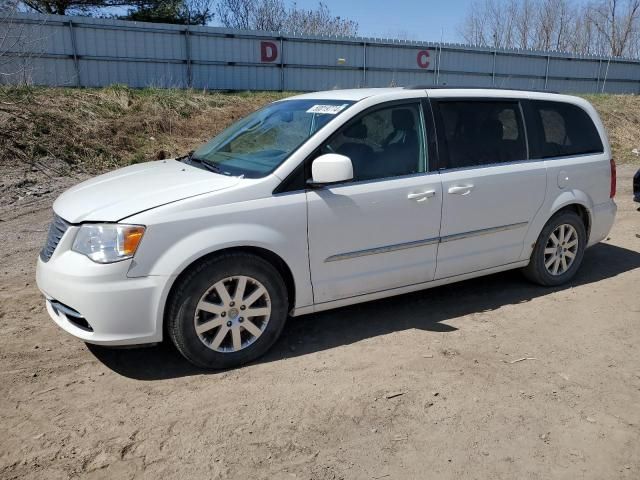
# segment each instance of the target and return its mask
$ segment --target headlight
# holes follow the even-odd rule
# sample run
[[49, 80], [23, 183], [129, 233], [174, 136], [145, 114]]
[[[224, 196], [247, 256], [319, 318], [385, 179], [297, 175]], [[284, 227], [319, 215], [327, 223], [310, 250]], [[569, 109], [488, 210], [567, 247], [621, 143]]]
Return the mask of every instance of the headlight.
[[85, 255], [90, 259], [98, 263], [111, 263], [131, 258], [135, 253], [142, 238], [145, 231], [145, 226], [113, 224], [84, 224], [80, 229], [76, 235], [72, 248], [72, 250]]

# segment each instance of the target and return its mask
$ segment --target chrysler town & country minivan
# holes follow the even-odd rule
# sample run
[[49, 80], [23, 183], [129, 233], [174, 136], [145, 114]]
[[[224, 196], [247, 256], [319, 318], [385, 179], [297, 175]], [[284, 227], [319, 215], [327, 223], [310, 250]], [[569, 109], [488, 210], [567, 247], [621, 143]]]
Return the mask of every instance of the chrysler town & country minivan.
[[37, 266], [37, 282], [45, 297], [48, 313], [62, 329], [89, 343], [115, 346], [157, 343], [168, 337], [188, 360], [201, 367], [224, 368], [251, 361], [266, 352], [278, 338], [288, 316], [296, 316], [437, 286], [510, 269], [522, 269], [527, 278], [544, 286], [557, 286], [574, 278], [586, 248], [606, 238], [615, 218], [615, 166], [604, 128], [594, 108], [584, 99], [564, 95], [512, 90], [436, 88], [344, 89], [299, 95], [269, 105], [244, 118], [184, 158], [131, 165], [72, 187], [55, 201], [53, 220]]

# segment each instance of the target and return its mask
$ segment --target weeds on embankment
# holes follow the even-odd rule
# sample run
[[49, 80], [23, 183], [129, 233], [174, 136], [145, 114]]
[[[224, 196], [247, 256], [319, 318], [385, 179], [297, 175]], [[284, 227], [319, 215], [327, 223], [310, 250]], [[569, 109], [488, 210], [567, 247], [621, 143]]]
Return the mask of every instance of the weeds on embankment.
[[[0, 87], [0, 163], [13, 167], [24, 165], [52, 176], [63, 175], [76, 171], [93, 174], [134, 163], [184, 154], [215, 135], [231, 123], [269, 102], [291, 95], [291, 93], [263, 92], [228, 93], [148, 88], [144, 89], [133, 89], [121, 86], [113, 86], [107, 88], [89, 89], [26, 87]], [[640, 163], [640, 158], [632, 151], [640, 148], [640, 97], [633, 95], [591, 95], [585, 96], [598, 110], [608, 130], [616, 161]]]
[[7, 165], [23, 164], [50, 174], [63, 174], [76, 170], [95, 173], [134, 163], [184, 154], [215, 135], [231, 123], [266, 104], [288, 95], [281, 93], [225, 93], [188, 90], [144, 89], [138, 90], [119, 86], [97, 89], [45, 88], [34, 87], [18, 88], [0, 87], [0, 163]]

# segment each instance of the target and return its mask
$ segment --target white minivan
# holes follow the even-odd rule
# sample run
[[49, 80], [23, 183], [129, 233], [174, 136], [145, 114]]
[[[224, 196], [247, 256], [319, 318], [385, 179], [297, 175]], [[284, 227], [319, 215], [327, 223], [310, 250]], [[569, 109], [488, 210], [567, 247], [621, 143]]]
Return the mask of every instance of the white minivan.
[[266, 352], [278, 338], [289, 315], [296, 316], [423, 289], [519, 267], [529, 279], [548, 287], [568, 282], [577, 273], [585, 248], [605, 239], [615, 219], [615, 168], [605, 130], [593, 106], [579, 97], [529, 91], [416, 87], [404, 88], [338, 90], [301, 95], [278, 101], [244, 118], [184, 158], [132, 165], [81, 183], [61, 195], [53, 205], [54, 217], [37, 266], [37, 279], [51, 317], [63, 329], [88, 343], [117, 346], [156, 343], [168, 336], [187, 359], [200, 367], [225, 368], [251, 361]]

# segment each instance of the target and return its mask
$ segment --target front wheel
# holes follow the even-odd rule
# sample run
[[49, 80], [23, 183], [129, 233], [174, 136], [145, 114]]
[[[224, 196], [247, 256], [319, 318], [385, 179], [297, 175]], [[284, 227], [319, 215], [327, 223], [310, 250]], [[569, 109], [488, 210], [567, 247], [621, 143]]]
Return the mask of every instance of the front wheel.
[[544, 227], [534, 247], [529, 265], [522, 270], [529, 280], [544, 286], [556, 286], [566, 283], [574, 277], [582, 261], [587, 241], [586, 229], [579, 215], [571, 211], [563, 211], [553, 216]]
[[177, 348], [189, 361], [200, 367], [217, 369], [234, 367], [256, 359], [267, 351], [279, 337], [287, 318], [288, 304], [287, 291], [280, 274], [271, 264], [260, 257], [243, 253], [232, 253], [205, 260], [188, 273], [177, 285], [169, 305], [167, 323], [169, 335]]

